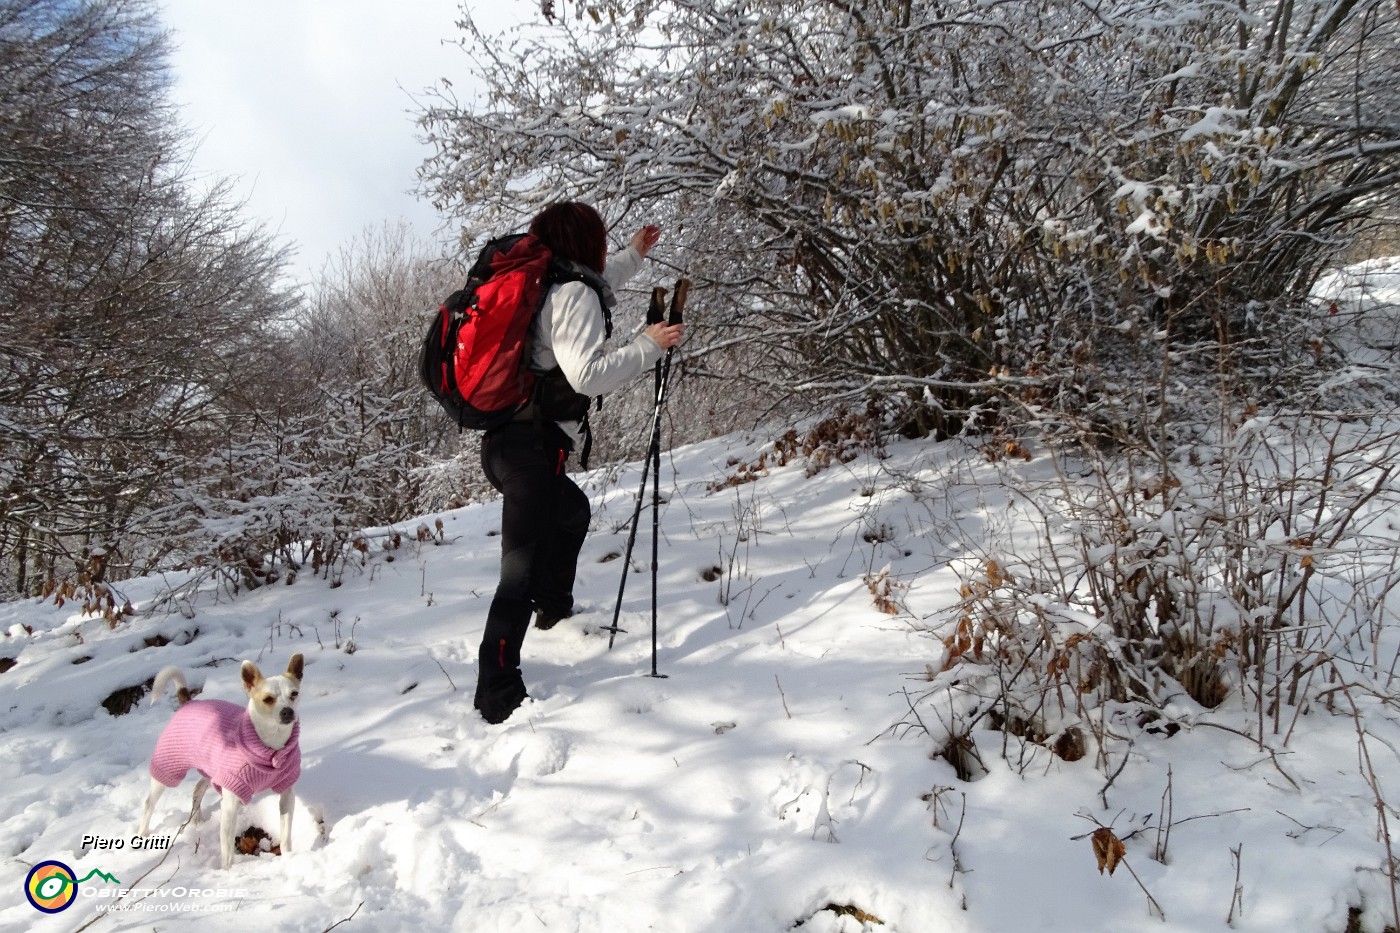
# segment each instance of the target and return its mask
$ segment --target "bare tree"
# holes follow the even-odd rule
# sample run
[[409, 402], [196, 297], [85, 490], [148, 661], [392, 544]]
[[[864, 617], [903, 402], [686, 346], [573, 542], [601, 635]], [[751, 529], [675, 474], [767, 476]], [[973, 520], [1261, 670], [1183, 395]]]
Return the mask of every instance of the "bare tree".
[[[463, 272], [453, 263], [434, 258], [404, 223], [386, 224], [357, 236], [323, 271], [313, 291], [276, 340], [267, 341], [257, 358], [261, 372], [255, 387], [224, 420], [222, 442], [188, 468], [164, 518], [174, 557], [242, 589], [305, 574], [319, 574], [333, 583], [370, 545], [365, 528], [394, 525], [428, 510], [466, 501], [488, 490], [476, 466], [476, 434], [459, 432], [424, 389], [418, 373], [420, 346], [432, 312], [449, 292], [461, 286]], [[418, 531], [409, 527], [385, 533], [390, 544]]]
[[0, 463], [5, 464], [0, 502], [0, 550], [7, 592], [30, 592], [48, 580], [82, 574], [95, 579], [149, 566], [162, 547], [138, 531], [186, 458], [199, 453], [243, 373], [242, 364], [262, 346], [270, 324], [292, 307], [293, 298], [275, 285], [283, 256], [261, 229], [245, 224], [221, 187], [197, 197], [186, 186], [185, 146], [168, 103], [164, 36], [147, 0], [99, 0], [81, 5], [52, 0], [0, 0], [0, 335]]
[[296, 341], [313, 377], [331, 376], [335, 381], [368, 379], [386, 392], [402, 394], [413, 411], [410, 441], [431, 454], [451, 452], [452, 433], [444, 431], [436, 404], [423, 392], [418, 372], [419, 350], [432, 311], [466, 279], [463, 264], [438, 257], [437, 250], [418, 240], [403, 221], [363, 231], [324, 268], [313, 296], [297, 319]]
[[[397, 454], [383, 462], [375, 484], [379, 492], [364, 499], [366, 521], [396, 521], [417, 513], [422, 468], [466, 452], [474, 457], [474, 437], [460, 432], [423, 388], [419, 375], [419, 350], [432, 313], [451, 291], [460, 288], [466, 274], [460, 263], [441, 259], [402, 222], [364, 231], [324, 269], [314, 297], [300, 315], [293, 340], [309, 385], [304, 395], [332, 421], [361, 422], [365, 417], [364, 398], [375, 397], [382, 402], [371, 445]], [[340, 386], [337, 392], [326, 392], [328, 386]]]

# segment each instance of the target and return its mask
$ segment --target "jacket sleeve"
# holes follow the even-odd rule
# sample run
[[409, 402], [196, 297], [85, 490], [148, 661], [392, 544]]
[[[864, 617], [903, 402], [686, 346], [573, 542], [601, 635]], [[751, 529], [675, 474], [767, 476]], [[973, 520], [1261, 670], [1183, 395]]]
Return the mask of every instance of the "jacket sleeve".
[[615, 290], [619, 288], [634, 276], [641, 268], [643, 260], [635, 248], [630, 245], [624, 249], [608, 258], [603, 275], [609, 286]]
[[553, 316], [551, 340], [555, 360], [575, 390], [586, 395], [602, 395], [622, 387], [663, 357], [664, 351], [648, 334], [640, 333], [629, 343], [609, 351], [605, 349], [606, 336], [601, 305], [594, 290], [580, 282], [569, 282], [557, 286], [557, 291], [551, 298]]

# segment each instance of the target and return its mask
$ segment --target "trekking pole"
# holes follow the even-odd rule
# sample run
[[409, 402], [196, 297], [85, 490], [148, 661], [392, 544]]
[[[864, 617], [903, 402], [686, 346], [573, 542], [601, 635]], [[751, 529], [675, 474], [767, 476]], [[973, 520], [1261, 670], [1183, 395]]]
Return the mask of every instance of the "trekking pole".
[[[606, 629], [610, 632], [609, 647], [611, 651], [616, 633], [623, 630], [618, 625], [625, 586], [645, 495], [648, 474], [655, 466], [655, 473], [652, 477], [653, 487], [652, 630], [653, 663], [651, 677], [665, 677], [657, 672], [657, 595], [656, 576], [659, 566], [659, 504], [660, 436], [661, 416], [669, 381], [670, 370], [675, 348], [671, 347], [667, 351], [664, 362], [658, 362], [655, 371], [656, 399], [647, 454], [643, 462], [643, 476], [632, 521], [612, 625]], [[688, 279], [680, 278], [671, 302], [669, 324], [682, 324], [682, 313], [691, 284]], [[654, 288], [648, 314], [648, 324], [660, 323], [665, 312], [665, 289]]]
[[[668, 348], [662, 367], [657, 371], [656, 388], [656, 407], [654, 412], [651, 443], [653, 500], [652, 579], [651, 606], [652, 612], [652, 670], [649, 676], [663, 678], [667, 676], [659, 673], [657, 668], [658, 640], [658, 596], [657, 577], [659, 566], [659, 514], [661, 502], [659, 488], [660, 464], [660, 439], [661, 417], [675, 346]], [[673, 326], [682, 323], [682, 314], [690, 286], [689, 280], [683, 277], [678, 280], [672, 295], [668, 323]]]
[[[608, 648], [612, 649], [616, 634], [621, 630], [618, 625], [623, 597], [642, 508], [645, 500], [645, 492], [652, 461], [650, 443], [644, 460], [641, 486], [638, 493], [624, 556], [624, 561], [612, 623], [607, 629], [610, 633]], [[646, 319], [647, 326], [664, 321], [666, 303], [666, 292], [664, 288], [653, 288]], [[661, 391], [662, 365], [659, 360], [655, 367], [656, 392], [659, 397]], [[657, 420], [653, 418], [653, 430]]]

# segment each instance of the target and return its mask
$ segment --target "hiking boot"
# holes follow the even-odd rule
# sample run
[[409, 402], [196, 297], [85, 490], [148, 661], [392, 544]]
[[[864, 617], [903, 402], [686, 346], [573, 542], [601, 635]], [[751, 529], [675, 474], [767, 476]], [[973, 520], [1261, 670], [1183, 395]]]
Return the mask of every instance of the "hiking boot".
[[560, 613], [553, 612], [542, 609], [537, 609], [534, 621], [534, 627], [541, 630], [547, 630], [552, 628], [562, 620], [572, 616], [572, 611], [567, 611]]
[[505, 721], [528, 697], [524, 683], [518, 672], [513, 675], [493, 680], [479, 678], [473, 705], [488, 724], [499, 724]]

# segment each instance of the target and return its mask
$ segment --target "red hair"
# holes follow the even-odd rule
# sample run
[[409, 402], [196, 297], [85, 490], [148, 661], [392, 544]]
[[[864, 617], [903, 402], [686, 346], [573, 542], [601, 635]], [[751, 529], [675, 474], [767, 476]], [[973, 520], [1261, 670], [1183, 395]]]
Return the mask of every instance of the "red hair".
[[599, 273], [603, 272], [607, 254], [607, 230], [602, 218], [594, 208], [581, 202], [561, 202], [549, 206], [533, 219], [529, 227], [529, 232], [544, 243], [555, 256], [579, 263]]

